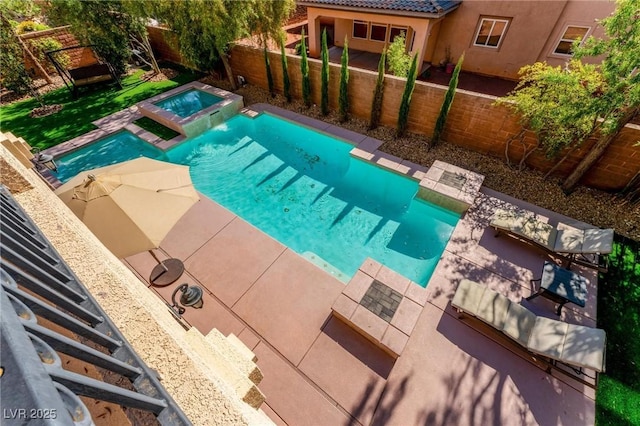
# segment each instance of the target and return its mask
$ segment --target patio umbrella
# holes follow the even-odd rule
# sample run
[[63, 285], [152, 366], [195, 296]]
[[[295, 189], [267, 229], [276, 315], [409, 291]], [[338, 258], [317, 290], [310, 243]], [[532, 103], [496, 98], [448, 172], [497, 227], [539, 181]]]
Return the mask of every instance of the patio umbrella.
[[123, 258], [142, 251], [148, 250], [159, 264], [152, 271], [150, 281], [157, 285], [167, 285], [177, 280], [184, 270], [182, 262], [177, 259], [170, 259], [160, 262], [152, 250], [159, 247], [160, 243], [175, 224], [199, 198], [190, 179], [188, 167], [141, 157], [136, 159], [80, 173], [59, 188], [55, 192], [101, 241], [104, 245], [118, 257]]

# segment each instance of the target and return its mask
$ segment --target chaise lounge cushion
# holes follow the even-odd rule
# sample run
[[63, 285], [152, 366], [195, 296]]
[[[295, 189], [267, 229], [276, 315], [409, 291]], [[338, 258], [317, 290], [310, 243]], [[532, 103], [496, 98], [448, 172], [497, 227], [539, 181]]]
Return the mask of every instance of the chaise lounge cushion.
[[515, 303], [511, 303], [509, 307], [502, 331], [508, 336], [526, 348], [530, 335], [536, 319], [536, 315], [520, 304]]
[[543, 317], [537, 317], [528, 342], [527, 347], [531, 352], [543, 355], [552, 359], [561, 360], [564, 343], [569, 324], [559, 321]]
[[458, 308], [471, 315], [476, 316], [483, 295], [486, 289], [486, 287], [475, 282], [466, 279], [462, 279], [459, 285], [452, 301], [452, 306]]
[[574, 365], [599, 371], [603, 371], [605, 363], [605, 358], [606, 334], [604, 330], [570, 324], [568, 328], [563, 348], [562, 357], [563, 361]]
[[508, 298], [490, 289], [486, 288], [477, 310], [476, 317], [495, 328], [499, 330], [503, 328], [511, 302]]

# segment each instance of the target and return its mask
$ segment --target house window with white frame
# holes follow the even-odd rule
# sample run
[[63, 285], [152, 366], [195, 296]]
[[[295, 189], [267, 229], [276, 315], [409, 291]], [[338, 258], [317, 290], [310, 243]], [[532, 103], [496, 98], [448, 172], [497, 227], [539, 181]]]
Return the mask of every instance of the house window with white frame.
[[353, 38], [363, 39], [367, 39], [368, 37], [368, 33], [369, 23], [367, 22], [354, 20], [353, 23]]
[[567, 26], [567, 27], [557, 44], [554, 50], [553, 54], [566, 55], [572, 55], [572, 51], [573, 43], [577, 41], [580, 43], [585, 39], [591, 27], [573, 26]]
[[392, 25], [390, 29], [389, 40], [390, 44], [394, 41], [397, 36], [404, 35], [406, 40], [407, 33], [408, 31], [407, 27], [400, 27], [394, 26]]
[[372, 23], [371, 26], [371, 30], [370, 39], [374, 41], [386, 42], [387, 32], [387, 25], [383, 24]]
[[493, 48], [498, 48], [501, 43], [509, 23], [509, 19], [486, 18], [482, 18], [478, 27], [473, 44], [476, 46], [488, 47]]

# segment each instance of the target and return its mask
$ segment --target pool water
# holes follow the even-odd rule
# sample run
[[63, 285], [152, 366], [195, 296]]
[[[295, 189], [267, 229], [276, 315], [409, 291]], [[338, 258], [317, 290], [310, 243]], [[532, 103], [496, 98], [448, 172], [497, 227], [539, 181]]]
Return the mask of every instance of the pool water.
[[223, 100], [222, 98], [200, 90], [192, 89], [175, 95], [161, 101], [155, 103], [155, 105], [163, 109], [171, 112], [179, 117], [186, 118]]
[[[218, 126], [167, 151], [165, 160], [189, 166], [194, 185], [202, 193], [345, 282], [351, 278], [365, 259], [371, 257], [423, 286], [427, 283], [450, 237], [459, 215], [417, 198], [418, 185], [416, 181], [375, 166], [349, 155], [352, 145], [269, 114], [262, 114], [254, 119], [239, 114]], [[73, 175], [81, 170], [62, 170], [68, 166], [64, 159], [59, 162], [63, 173]]]
[[56, 160], [58, 168], [57, 177], [61, 182], [65, 182], [73, 177], [78, 173], [82, 171], [113, 164], [129, 160], [143, 156], [164, 161], [169, 161], [163, 151], [147, 143], [133, 134], [127, 131], [120, 131], [91, 144], [70, 153]]

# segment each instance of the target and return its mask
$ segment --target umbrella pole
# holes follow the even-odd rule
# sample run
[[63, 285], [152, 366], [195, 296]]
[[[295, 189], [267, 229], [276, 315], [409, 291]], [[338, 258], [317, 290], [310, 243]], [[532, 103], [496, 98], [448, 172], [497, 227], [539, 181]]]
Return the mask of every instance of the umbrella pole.
[[160, 261], [156, 255], [151, 249], [149, 252], [158, 263], [153, 269], [150, 276], [149, 281], [152, 285], [159, 286], [166, 286], [178, 280], [184, 271], [184, 263], [178, 259], [172, 258]]

